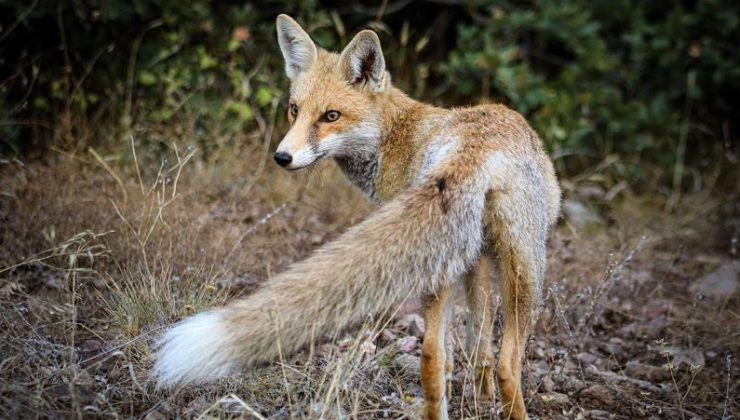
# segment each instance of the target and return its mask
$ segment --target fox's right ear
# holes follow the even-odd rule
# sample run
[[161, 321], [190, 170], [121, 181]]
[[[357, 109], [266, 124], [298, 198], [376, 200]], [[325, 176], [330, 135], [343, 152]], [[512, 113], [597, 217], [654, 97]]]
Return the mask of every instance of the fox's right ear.
[[379, 38], [376, 33], [370, 30], [363, 30], [356, 35], [342, 52], [339, 59], [339, 68], [345, 79], [350, 85], [362, 88], [367, 88], [373, 92], [380, 92], [385, 89], [389, 78], [386, 71], [385, 62]]
[[317, 58], [317, 49], [314, 43], [309, 36], [294, 19], [284, 14], [280, 14], [276, 20], [276, 25], [279, 45], [283, 55], [285, 63], [285, 71], [289, 79], [294, 80], [299, 74], [308, 70]]

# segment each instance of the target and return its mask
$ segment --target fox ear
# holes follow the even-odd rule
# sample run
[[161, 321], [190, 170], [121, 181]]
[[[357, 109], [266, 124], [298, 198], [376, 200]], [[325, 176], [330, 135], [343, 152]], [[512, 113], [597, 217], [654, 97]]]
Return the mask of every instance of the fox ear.
[[380, 92], [385, 89], [388, 77], [386, 71], [385, 62], [379, 38], [376, 33], [370, 30], [363, 30], [356, 35], [342, 52], [339, 60], [340, 72], [348, 83], [361, 88], [366, 87], [371, 91], [376, 92]]
[[285, 71], [289, 79], [294, 80], [299, 74], [308, 70], [317, 58], [317, 49], [310, 37], [295, 20], [284, 14], [280, 14], [276, 20], [276, 25], [279, 45], [283, 55], [285, 63]]

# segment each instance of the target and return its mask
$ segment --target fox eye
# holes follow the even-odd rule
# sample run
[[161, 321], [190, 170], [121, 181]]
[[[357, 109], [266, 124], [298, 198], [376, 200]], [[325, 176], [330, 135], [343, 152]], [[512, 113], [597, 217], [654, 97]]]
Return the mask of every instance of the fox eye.
[[289, 111], [291, 116], [296, 117], [298, 113], [298, 107], [295, 103], [291, 103], [289, 106]]
[[333, 122], [337, 120], [338, 120], [341, 114], [337, 111], [333, 110], [330, 110], [325, 113], [323, 117], [323, 120], [329, 122]]

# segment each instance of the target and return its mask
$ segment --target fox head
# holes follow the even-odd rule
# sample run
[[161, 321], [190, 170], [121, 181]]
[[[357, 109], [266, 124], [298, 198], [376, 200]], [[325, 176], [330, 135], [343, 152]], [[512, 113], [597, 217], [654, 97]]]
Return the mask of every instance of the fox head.
[[390, 86], [390, 77], [386, 71], [384, 58], [378, 37], [372, 30], [364, 30], [358, 33], [340, 54], [332, 53], [317, 47], [308, 35], [295, 20], [286, 15], [279, 15], [276, 22], [279, 45], [285, 62], [285, 71], [291, 83], [288, 116], [291, 126], [288, 132], [280, 143], [274, 156], [276, 162], [287, 169], [296, 170], [309, 166], [326, 157], [339, 158], [357, 156], [377, 150], [383, 121], [382, 110], [378, 103]]

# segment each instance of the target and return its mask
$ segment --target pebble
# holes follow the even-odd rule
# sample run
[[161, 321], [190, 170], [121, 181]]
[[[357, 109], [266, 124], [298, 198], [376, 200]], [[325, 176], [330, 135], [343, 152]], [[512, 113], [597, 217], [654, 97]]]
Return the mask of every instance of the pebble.
[[592, 354], [583, 352], [576, 355], [576, 359], [583, 363], [590, 364], [594, 364], [598, 362], [600, 358]]
[[549, 393], [540, 394], [540, 398], [545, 405], [555, 408], [563, 408], [569, 405], [570, 401], [569, 397], [565, 394], [560, 393], [556, 392], [547, 392]]
[[407, 330], [409, 334], [414, 336], [421, 337], [424, 335], [425, 329], [425, 323], [423, 318], [419, 314], [410, 313], [400, 318], [395, 324], [396, 328], [403, 330]]
[[740, 280], [740, 262], [728, 261], [721, 265], [717, 268], [703, 276], [690, 286], [690, 290], [695, 293], [718, 299], [730, 297], [738, 291]]
[[612, 390], [605, 386], [600, 384], [596, 384], [588, 387], [580, 392], [579, 396], [581, 399], [585, 399], [593, 401], [601, 406], [605, 406], [609, 407], [614, 406], [615, 402], [616, 402]]
[[642, 363], [635, 361], [629, 361], [625, 367], [625, 372], [628, 376], [646, 380], [653, 382], [662, 382], [670, 380], [670, 372], [665, 368]]

